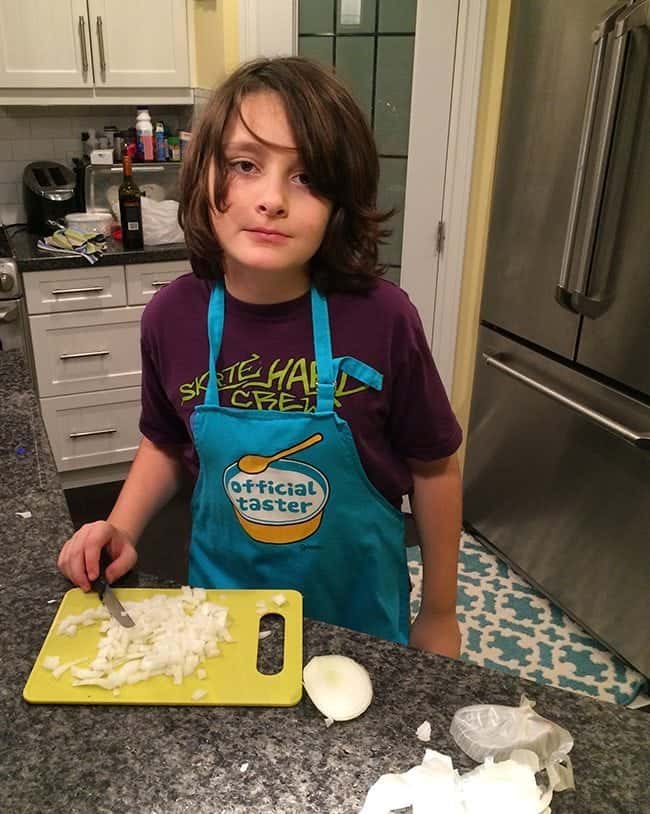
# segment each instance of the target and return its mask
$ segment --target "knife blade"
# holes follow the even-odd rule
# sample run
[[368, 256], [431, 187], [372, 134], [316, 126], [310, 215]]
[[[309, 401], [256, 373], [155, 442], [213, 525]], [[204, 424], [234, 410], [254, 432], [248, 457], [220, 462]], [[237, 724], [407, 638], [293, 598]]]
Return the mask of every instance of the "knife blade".
[[114, 619], [123, 627], [129, 628], [134, 626], [134, 622], [117, 598], [114, 592], [105, 578], [105, 570], [110, 562], [107, 552], [103, 548], [100, 557], [100, 573], [97, 579], [93, 581], [92, 586], [93, 590], [97, 592], [102, 602]]

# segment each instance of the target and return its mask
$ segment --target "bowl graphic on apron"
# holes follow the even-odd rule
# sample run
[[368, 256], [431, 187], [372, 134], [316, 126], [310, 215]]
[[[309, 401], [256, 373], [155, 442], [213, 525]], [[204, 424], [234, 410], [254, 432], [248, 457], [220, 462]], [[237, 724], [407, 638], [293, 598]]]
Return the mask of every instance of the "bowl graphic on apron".
[[240, 524], [249, 536], [259, 542], [279, 544], [295, 543], [307, 538], [319, 528], [330, 491], [328, 481], [323, 473], [311, 465], [288, 458], [282, 458], [275, 461], [259, 474], [251, 474], [241, 470], [237, 462], [228, 466], [224, 473], [223, 482], [225, 490]]

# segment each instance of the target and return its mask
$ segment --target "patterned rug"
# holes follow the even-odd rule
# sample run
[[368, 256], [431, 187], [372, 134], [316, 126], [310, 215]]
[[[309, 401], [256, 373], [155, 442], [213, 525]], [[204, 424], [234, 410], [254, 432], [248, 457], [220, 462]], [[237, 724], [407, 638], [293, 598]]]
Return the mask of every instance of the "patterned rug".
[[[470, 535], [464, 532], [461, 541], [457, 605], [463, 641], [462, 659], [475, 664], [504, 671], [543, 684], [547, 684], [618, 704], [630, 704], [640, 693], [647, 692], [647, 682], [643, 676], [629, 667], [586, 633], [560, 610]], [[412, 584], [411, 613], [415, 617], [420, 605], [422, 567], [419, 547], [409, 547], [407, 551]]]

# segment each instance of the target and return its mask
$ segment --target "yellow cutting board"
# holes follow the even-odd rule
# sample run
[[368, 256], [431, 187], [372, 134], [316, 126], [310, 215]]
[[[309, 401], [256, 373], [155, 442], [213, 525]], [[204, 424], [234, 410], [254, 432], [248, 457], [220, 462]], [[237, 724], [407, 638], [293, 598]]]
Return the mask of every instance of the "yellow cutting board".
[[[98, 624], [79, 628], [75, 636], [59, 635], [57, 631], [60, 622], [66, 617], [100, 605], [96, 592], [85, 593], [76, 587], [65, 594], [23, 691], [23, 698], [30, 703], [65, 704], [212, 705], [292, 706], [298, 703], [302, 695], [302, 594], [292, 590], [206, 590], [207, 599], [228, 608], [228, 626], [233, 642], [218, 642], [220, 655], [205, 660], [200, 666], [207, 671], [207, 678], [199, 679], [195, 673], [185, 678], [181, 685], [174, 685], [171, 676], [156, 676], [137, 684], [121, 686], [119, 695], [114, 695], [113, 691], [91, 686], [73, 686], [69, 669], [58, 679], [41, 665], [47, 656], [59, 656], [61, 664], [84, 657], [95, 658], [100, 635]], [[281, 615], [284, 619], [284, 640], [282, 668], [277, 674], [267, 675], [257, 671], [257, 660], [261, 615], [258, 603], [266, 603], [266, 612]], [[180, 589], [123, 588], [114, 590], [121, 603], [143, 600], [157, 594], [180, 595]], [[265, 646], [279, 646], [279, 630], [263, 641]], [[281, 592], [287, 601], [278, 608], [271, 598]], [[191, 698], [195, 690], [206, 690], [207, 694], [198, 701]], [[86, 667], [88, 662], [80, 662], [79, 667]]]

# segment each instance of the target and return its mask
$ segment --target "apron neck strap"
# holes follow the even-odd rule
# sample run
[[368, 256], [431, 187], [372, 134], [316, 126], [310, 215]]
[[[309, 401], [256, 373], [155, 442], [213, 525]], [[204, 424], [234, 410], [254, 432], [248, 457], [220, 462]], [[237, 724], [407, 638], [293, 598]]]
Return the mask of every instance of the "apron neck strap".
[[326, 298], [313, 286], [311, 292], [312, 317], [315, 355], [317, 376], [317, 395], [316, 412], [330, 412], [334, 410], [335, 376], [335, 367], [333, 363], [328, 307]]
[[[317, 412], [333, 411], [336, 372], [333, 361], [327, 299], [312, 286], [311, 293], [312, 319], [317, 378], [317, 399], [316, 408]], [[223, 282], [216, 282], [211, 293], [208, 310], [209, 370], [207, 389], [204, 404], [219, 406], [219, 397], [216, 372], [216, 366], [221, 347], [223, 333], [225, 309], [225, 298]]]
[[224, 285], [218, 281], [214, 286], [210, 298], [208, 312], [209, 363], [208, 382], [204, 404], [214, 406], [219, 406], [219, 396], [217, 383], [216, 366], [222, 342], [225, 309], [224, 302]]

